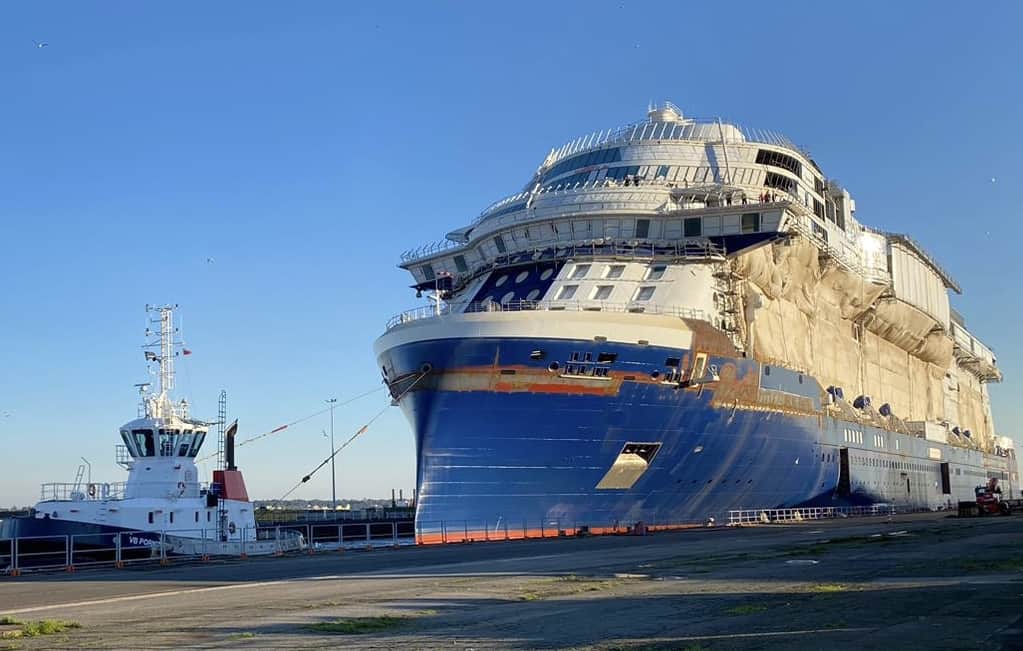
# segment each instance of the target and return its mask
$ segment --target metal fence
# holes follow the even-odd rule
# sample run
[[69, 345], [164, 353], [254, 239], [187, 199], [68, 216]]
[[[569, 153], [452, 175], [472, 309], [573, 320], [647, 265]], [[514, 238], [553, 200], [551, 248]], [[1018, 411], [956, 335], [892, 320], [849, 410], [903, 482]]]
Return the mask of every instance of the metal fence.
[[229, 540], [218, 540], [216, 532], [204, 529], [164, 531], [124, 531], [107, 533], [22, 537], [0, 540], [0, 575], [17, 576], [25, 572], [61, 570], [72, 572], [81, 567], [98, 566], [124, 567], [133, 564], [166, 564], [176, 559], [205, 561], [214, 558], [246, 558], [250, 556], [279, 556], [291, 552], [312, 552], [351, 549], [367, 549], [415, 544], [413, 522], [379, 521], [375, 522], [340, 524], [295, 524], [241, 529]]
[[[833, 507], [813, 507], [766, 509], [745, 509], [729, 511], [728, 526], [735, 526], [753, 524], [792, 523], [807, 520], [831, 519], [845, 517], [858, 517], [888, 515], [894, 515], [898, 512], [894, 504], [875, 504], [867, 506]], [[907, 509], [902, 509], [903, 514], [910, 511]]]

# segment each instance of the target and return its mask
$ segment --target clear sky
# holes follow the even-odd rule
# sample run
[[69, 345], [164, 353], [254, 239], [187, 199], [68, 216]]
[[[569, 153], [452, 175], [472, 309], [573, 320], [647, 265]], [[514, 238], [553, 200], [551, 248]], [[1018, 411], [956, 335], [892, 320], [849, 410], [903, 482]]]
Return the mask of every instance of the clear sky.
[[[954, 302], [975, 334], [995, 348], [1007, 380], [992, 389], [997, 427], [1008, 435], [1023, 435], [1023, 358], [1018, 337], [1021, 221], [1015, 196], [1023, 195], [1020, 63], [1022, 4], [987, 1], [965, 13], [961, 2], [639, 3], [615, 2], [301, 2], [6, 2], [0, 8], [0, 248], [0, 505], [33, 503], [43, 481], [71, 481], [82, 455], [92, 462], [94, 479], [124, 479], [113, 462], [118, 426], [135, 416], [134, 383], [146, 380], [141, 349], [145, 303], [179, 303], [191, 355], [178, 377], [198, 416], [215, 419], [217, 392], [225, 387], [243, 438], [314, 413], [333, 395], [342, 400], [380, 385], [371, 343], [392, 313], [417, 305], [406, 273], [394, 267], [400, 253], [465, 224], [489, 203], [521, 188], [551, 148], [587, 132], [643, 119], [649, 100], [670, 99], [690, 114], [722, 117], [781, 132], [810, 150], [825, 171], [852, 191], [861, 222], [912, 235], [929, 249], [966, 289]], [[344, 497], [382, 496], [414, 484], [414, 446], [401, 412], [392, 408], [338, 458], [338, 493]], [[324, 415], [238, 451], [253, 497], [277, 498], [329, 453]], [[345, 438], [387, 403], [382, 392], [337, 410], [336, 438]], [[320, 472], [296, 497], [330, 497], [329, 472]]]

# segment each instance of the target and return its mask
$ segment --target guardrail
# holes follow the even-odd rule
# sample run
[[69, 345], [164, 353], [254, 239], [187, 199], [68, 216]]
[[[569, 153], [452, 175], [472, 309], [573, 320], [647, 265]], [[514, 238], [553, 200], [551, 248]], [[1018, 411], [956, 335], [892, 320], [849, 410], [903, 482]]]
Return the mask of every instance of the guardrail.
[[[745, 509], [729, 511], [728, 526], [800, 522], [806, 520], [833, 519], [843, 517], [861, 517], [885, 515], [894, 515], [898, 512], [895, 504], [876, 504], [867, 506], [833, 507], [811, 507], [768, 509]], [[903, 514], [911, 510], [903, 509]]]
[[85, 501], [90, 500], [95, 501], [109, 499], [123, 499], [126, 482], [96, 482], [94, 483], [47, 483], [41, 485], [40, 494], [40, 501]]
[[166, 564], [174, 560], [209, 560], [213, 558], [245, 558], [256, 555], [277, 556], [300, 551], [309, 552], [411, 545], [415, 543], [413, 522], [378, 521], [355, 524], [300, 524], [240, 529], [230, 540], [218, 541], [215, 531], [204, 529], [165, 531], [122, 531], [105, 533], [24, 537], [0, 539], [0, 575], [18, 576], [25, 572], [63, 570], [71, 573], [82, 567], [107, 566], [122, 568], [130, 564]]
[[659, 305], [655, 303], [643, 301], [639, 302], [617, 303], [601, 301], [571, 301], [561, 300], [533, 301], [520, 300], [501, 303], [490, 301], [451, 306], [445, 303], [440, 306], [423, 306], [405, 311], [393, 317], [387, 322], [386, 330], [417, 320], [467, 313], [537, 311], [579, 311], [648, 314], [696, 319], [704, 321], [710, 320], [706, 312], [700, 309], [673, 305]]

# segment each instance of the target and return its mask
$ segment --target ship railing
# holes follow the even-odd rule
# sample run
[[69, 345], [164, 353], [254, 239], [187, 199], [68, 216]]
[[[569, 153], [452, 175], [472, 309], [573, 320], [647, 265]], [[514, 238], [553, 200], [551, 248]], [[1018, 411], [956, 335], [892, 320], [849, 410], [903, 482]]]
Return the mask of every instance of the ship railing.
[[124, 499], [126, 482], [98, 482], [96, 483], [47, 483], [41, 485], [40, 501], [65, 501], [69, 502], [115, 500]]
[[449, 249], [462, 246], [462, 244], [446, 239], [425, 244], [415, 249], [408, 250], [402, 253], [400, 257], [402, 262], [408, 262], [419, 259], [429, 257]]
[[491, 261], [476, 266], [465, 272], [452, 274], [452, 284], [455, 291], [490, 271], [531, 262], [540, 263], [576, 259], [583, 256], [613, 257], [617, 260], [630, 259], [649, 261], [660, 261], [724, 259], [727, 252], [723, 247], [706, 238], [691, 237], [680, 240], [617, 240], [610, 238], [601, 238], [569, 243], [554, 243], [501, 255]]
[[[810, 159], [809, 152], [778, 132], [744, 126], [738, 123], [719, 118], [691, 117], [685, 116], [682, 121], [661, 121], [646, 119], [615, 128], [594, 132], [580, 137], [552, 151], [542, 166], [548, 169], [559, 162], [581, 152], [611, 144], [629, 144], [647, 141], [668, 141], [734, 144], [751, 143], [771, 145], [795, 150]], [[742, 136], [735, 138], [735, 132], [730, 129], [726, 130], [726, 126], [736, 128]], [[706, 127], [712, 129], [708, 134]]]
[[674, 305], [659, 305], [655, 303], [643, 301], [622, 303], [593, 300], [549, 300], [539, 301], [517, 300], [501, 303], [492, 301], [474, 302], [467, 304], [442, 304], [439, 309], [435, 306], [423, 306], [402, 312], [388, 321], [386, 329], [389, 330], [401, 325], [424, 319], [445, 317], [454, 314], [536, 311], [595, 312], [626, 313], [665, 316], [710, 321], [709, 315], [703, 309]]
[[[900, 512], [895, 504], [887, 503], [871, 504], [873, 505], [782, 508], [746, 509], [730, 510], [728, 525], [733, 526], [787, 523], [795, 523], [807, 520], [813, 520], [886, 515], [894, 515]], [[909, 512], [910, 509], [902, 508], [901, 513]]]

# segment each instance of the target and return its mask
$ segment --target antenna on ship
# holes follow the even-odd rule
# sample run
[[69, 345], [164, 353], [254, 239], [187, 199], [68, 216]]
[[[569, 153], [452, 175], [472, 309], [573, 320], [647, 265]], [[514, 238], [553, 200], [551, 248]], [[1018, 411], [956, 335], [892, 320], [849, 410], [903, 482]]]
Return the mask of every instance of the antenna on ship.
[[[153, 340], [143, 346], [146, 361], [153, 361], [159, 364], [159, 379], [156, 396], [148, 396], [145, 401], [147, 417], [166, 418], [175, 415], [174, 406], [169, 397], [174, 388], [174, 337], [173, 312], [177, 305], [153, 306], [146, 304], [146, 313], [156, 313], [159, 317], [150, 319], [150, 324], [154, 325], [159, 324], [159, 341]], [[157, 335], [148, 326], [145, 331], [147, 337]], [[157, 349], [159, 353], [155, 352], [151, 349]]]

